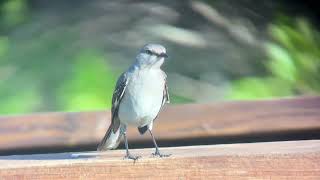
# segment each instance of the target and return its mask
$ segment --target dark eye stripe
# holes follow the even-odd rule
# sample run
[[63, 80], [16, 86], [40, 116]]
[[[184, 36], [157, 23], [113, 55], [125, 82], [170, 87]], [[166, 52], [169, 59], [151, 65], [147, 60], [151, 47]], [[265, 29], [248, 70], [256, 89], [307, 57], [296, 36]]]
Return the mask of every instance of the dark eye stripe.
[[153, 54], [151, 50], [146, 50], [145, 52], [150, 55]]
[[157, 54], [153, 52], [150, 50], [145, 50], [145, 53], [151, 55], [155, 55], [159, 57], [169, 58], [167, 57], [169, 56], [165, 53]]

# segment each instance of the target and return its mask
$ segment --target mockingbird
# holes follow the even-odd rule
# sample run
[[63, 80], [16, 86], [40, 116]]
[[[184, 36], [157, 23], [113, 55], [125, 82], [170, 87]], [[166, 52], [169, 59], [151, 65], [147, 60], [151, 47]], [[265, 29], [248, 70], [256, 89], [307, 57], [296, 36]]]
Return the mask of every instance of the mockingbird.
[[161, 66], [167, 57], [166, 50], [162, 45], [156, 44], [146, 44], [140, 51], [136, 57], [134, 64], [129, 67], [129, 69], [120, 76], [116, 84], [115, 90], [113, 94], [112, 103], [112, 122], [104, 137], [98, 147], [98, 151], [113, 149], [117, 148], [123, 135], [125, 140], [126, 155], [125, 158], [136, 160], [141, 156], [134, 156], [129, 153], [127, 135], [126, 137], [127, 126], [129, 125], [137, 127], [140, 134], [144, 134], [148, 130], [152, 138], [155, 148], [154, 156], [164, 157], [170, 155], [161, 154], [158, 146], [152, 133], [153, 122], [154, 122], [165, 103], [169, 103], [169, 98], [168, 89], [166, 81], [166, 76], [165, 72], [161, 70]]

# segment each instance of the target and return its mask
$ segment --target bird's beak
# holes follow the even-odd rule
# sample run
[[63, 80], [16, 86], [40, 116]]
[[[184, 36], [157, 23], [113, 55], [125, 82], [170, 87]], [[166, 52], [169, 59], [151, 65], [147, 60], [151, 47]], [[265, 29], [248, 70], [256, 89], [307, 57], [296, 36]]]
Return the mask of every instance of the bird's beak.
[[168, 58], [168, 55], [165, 53], [161, 53], [159, 56], [159, 57]]

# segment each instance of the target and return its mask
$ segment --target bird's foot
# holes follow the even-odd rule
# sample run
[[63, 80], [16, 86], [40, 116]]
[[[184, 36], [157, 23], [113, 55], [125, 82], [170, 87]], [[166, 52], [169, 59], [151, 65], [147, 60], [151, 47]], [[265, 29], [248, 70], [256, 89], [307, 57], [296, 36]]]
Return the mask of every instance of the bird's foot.
[[155, 153], [152, 153], [152, 156], [155, 157], [161, 157], [159, 158], [168, 157], [172, 155], [170, 154], [163, 154], [159, 152], [161, 151], [157, 150], [156, 149]]
[[125, 159], [130, 159], [135, 161], [139, 159], [140, 158], [142, 157], [140, 156], [135, 156], [131, 154], [127, 154], [124, 158]]

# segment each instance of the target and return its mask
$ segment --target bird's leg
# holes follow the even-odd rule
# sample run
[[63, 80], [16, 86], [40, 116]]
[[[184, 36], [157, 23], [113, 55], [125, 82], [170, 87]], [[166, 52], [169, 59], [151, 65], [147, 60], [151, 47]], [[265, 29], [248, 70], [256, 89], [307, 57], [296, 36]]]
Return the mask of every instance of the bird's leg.
[[140, 156], [135, 156], [131, 154], [130, 154], [128, 146], [128, 142], [126, 134], [126, 132], [123, 133], [125, 140], [125, 144], [126, 152], [126, 156], [123, 158], [127, 159], [131, 159], [135, 161], [136, 160], [140, 158]]
[[166, 157], [168, 157], [172, 154], [161, 154], [159, 148], [153, 135], [151, 130], [149, 128], [149, 132], [152, 137], [154, 145], [156, 150], [155, 149], [155, 153], [152, 153], [153, 156]]

